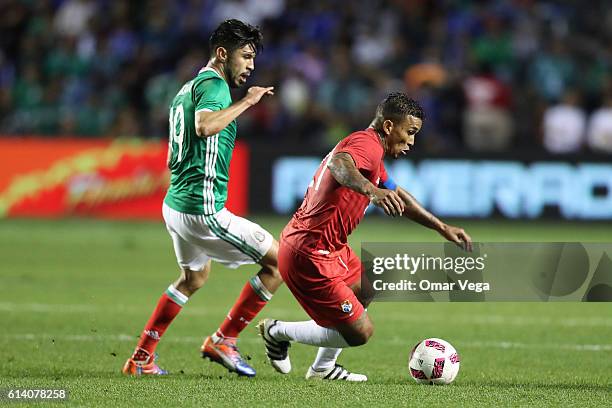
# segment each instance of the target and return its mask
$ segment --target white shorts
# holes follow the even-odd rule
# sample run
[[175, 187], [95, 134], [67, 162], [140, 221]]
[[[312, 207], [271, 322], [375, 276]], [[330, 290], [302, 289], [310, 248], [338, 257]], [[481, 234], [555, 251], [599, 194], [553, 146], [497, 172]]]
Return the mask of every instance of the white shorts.
[[241, 265], [258, 263], [271, 247], [273, 242], [272, 235], [260, 226], [246, 219], [237, 216], [224, 208], [213, 215], [198, 215], [182, 213], [171, 208], [164, 203], [162, 212], [166, 227], [172, 239], [177, 261], [180, 267], [196, 271], [202, 269], [210, 259], [235, 269]]

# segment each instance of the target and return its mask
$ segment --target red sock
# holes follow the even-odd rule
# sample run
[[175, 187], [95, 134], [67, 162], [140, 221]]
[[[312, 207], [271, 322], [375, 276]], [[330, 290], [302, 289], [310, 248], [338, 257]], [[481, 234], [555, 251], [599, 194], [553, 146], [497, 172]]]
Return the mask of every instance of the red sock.
[[135, 352], [133, 358], [142, 357], [142, 353], [138, 353], [139, 349], [145, 350], [149, 355], [153, 354], [161, 337], [164, 333], [170, 324], [183, 307], [178, 304], [165, 293], [160, 298], [156, 307], [145, 327], [141, 335]]
[[[246, 283], [241, 292], [239, 297], [218, 330], [217, 335], [221, 337], [230, 338], [236, 338], [259, 312], [265, 306], [271, 295], [263, 286], [257, 276]], [[259, 289], [254, 291], [253, 285]]]

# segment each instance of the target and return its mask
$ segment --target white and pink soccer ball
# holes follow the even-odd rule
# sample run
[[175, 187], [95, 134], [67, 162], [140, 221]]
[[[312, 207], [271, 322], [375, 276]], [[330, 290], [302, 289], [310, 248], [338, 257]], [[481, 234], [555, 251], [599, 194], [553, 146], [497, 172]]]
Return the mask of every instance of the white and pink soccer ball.
[[456, 350], [451, 344], [444, 340], [436, 338], [428, 338], [418, 343], [413, 349], [410, 355], [409, 362], [409, 368], [411, 376], [419, 383], [442, 385], [452, 383], [457, 376], [460, 366], [460, 358]]

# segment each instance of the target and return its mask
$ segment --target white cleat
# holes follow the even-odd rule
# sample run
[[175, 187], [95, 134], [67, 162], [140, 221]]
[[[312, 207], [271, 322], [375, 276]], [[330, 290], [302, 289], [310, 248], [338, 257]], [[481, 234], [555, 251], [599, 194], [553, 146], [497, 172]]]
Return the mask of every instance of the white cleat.
[[287, 374], [291, 371], [291, 363], [288, 354], [288, 350], [290, 346], [290, 342], [286, 341], [280, 341], [273, 338], [270, 334], [270, 329], [279, 321], [271, 319], [264, 319], [258, 323], [257, 327], [261, 336], [264, 341], [267, 356], [271, 364], [278, 373]]
[[311, 365], [306, 374], [305, 378], [308, 380], [314, 379], [323, 380], [334, 380], [354, 382], [366, 382], [368, 377], [362, 374], [352, 373], [345, 369], [343, 366], [336, 364], [335, 366], [329, 369], [322, 371], [318, 371], [314, 370]]

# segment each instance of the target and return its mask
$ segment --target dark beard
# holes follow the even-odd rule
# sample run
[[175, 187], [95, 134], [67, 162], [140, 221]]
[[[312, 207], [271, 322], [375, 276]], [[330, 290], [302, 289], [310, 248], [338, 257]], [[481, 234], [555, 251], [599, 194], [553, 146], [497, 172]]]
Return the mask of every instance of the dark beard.
[[233, 74], [229, 67], [231, 65], [231, 61], [229, 59], [228, 62], [225, 67], [224, 70], [225, 77], [228, 79], [228, 84], [230, 88], [237, 88], [241, 87], [237, 83], [234, 76], [231, 74]]

